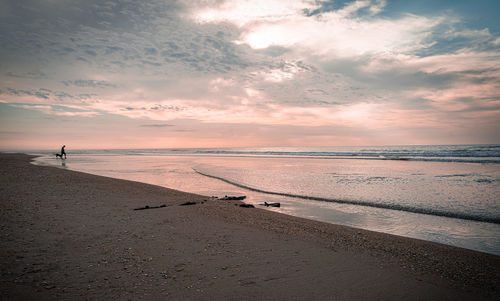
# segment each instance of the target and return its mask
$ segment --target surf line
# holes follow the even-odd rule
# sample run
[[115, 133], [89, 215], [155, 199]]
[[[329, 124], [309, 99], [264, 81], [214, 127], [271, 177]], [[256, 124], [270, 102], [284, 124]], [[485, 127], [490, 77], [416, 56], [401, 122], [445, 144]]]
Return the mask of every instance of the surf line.
[[350, 200], [333, 199], [301, 195], [296, 195], [287, 193], [273, 192], [251, 187], [220, 177], [201, 172], [193, 168], [195, 172], [203, 176], [219, 180], [244, 189], [265, 194], [274, 195], [318, 201], [362, 206], [385, 209], [409, 212], [414, 213], [438, 216], [458, 219], [492, 223], [496, 224], [500, 224], [500, 217], [491, 217], [467, 214], [463, 213], [458, 213], [436, 210], [406, 206], [394, 204], [383, 204]]

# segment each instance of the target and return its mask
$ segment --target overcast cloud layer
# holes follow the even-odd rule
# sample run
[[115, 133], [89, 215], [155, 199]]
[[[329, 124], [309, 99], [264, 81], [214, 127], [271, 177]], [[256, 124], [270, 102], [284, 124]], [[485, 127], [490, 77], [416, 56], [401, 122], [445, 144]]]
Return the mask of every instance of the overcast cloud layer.
[[458, 1], [432, 9], [433, 1], [422, 1], [423, 8], [398, 6], [390, 1], [305, 1], [238, 0], [224, 1], [106, 1], [1, 1], [0, 6], [0, 148], [43, 148], [64, 143], [81, 148], [110, 147], [182, 147], [315, 145], [500, 143], [500, 37], [497, 23], [489, 18], [488, 11], [500, 9], [496, 1], [483, 1], [466, 4]]

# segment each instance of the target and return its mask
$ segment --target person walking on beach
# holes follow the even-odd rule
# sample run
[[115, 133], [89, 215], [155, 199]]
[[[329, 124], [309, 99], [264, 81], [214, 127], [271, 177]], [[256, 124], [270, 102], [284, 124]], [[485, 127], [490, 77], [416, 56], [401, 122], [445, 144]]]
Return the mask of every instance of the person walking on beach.
[[60, 153], [61, 156], [61, 160], [64, 154], [64, 159], [66, 159], [65, 145], [63, 145], [61, 149], [61, 155]]

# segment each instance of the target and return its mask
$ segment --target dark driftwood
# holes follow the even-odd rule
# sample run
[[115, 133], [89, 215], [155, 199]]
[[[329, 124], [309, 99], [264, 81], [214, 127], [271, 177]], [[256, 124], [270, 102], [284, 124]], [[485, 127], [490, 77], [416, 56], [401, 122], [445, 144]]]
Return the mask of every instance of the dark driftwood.
[[134, 210], [139, 210], [154, 209], [163, 208], [167, 206], [164, 204], [163, 204], [159, 206], [150, 206], [146, 205], [146, 206], [133, 209]]
[[267, 207], [280, 207], [280, 203], [279, 202], [277, 203], [269, 203], [265, 202], [264, 205]]
[[183, 206], [194, 205], [198, 203], [191, 201], [186, 202], [179, 205], [181, 206]]
[[253, 205], [249, 204], [241, 204], [238, 206], [245, 208], [255, 208]]
[[220, 199], [221, 200], [243, 200], [247, 197], [245, 196], [226, 196]]

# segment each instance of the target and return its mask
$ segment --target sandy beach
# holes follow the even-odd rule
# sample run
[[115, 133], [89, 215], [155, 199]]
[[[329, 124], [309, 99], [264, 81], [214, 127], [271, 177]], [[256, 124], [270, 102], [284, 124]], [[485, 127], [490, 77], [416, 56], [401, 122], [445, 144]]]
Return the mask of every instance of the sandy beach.
[[[338, 300], [497, 300], [500, 296], [500, 257], [484, 253], [418, 240], [308, 220], [279, 214], [259, 208], [240, 208], [241, 202], [216, 199], [146, 184], [98, 176], [51, 167], [36, 166], [29, 163], [32, 157], [20, 154], [0, 154], [1, 173], [0, 239], [0, 293], [2, 300]], [[133, 209], [161, 206], [144, 210]]]

